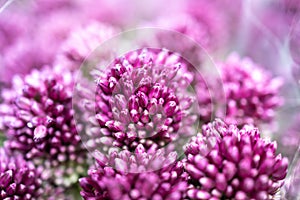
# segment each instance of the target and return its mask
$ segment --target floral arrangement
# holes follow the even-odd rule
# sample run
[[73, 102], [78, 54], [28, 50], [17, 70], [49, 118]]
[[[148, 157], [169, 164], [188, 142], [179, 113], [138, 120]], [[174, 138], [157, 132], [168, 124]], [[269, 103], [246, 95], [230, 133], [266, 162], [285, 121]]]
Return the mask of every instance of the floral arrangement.
[[113, 1], [103, 0], [35, 0], [31, 1], [5, 1], [0, 4], [0, 191], [0, 199], [29, 199], [142, 200], [217, 200], [234, 199], [241, 200], [300, 199], [300, 137], [299, 118], [300, 30], [298, 20], [300, 13], [300, 4], [299, 0], [259, 1], [215, 1], [195, 0], [167, 2], [159, 1], [144, 2], [117, 0]]

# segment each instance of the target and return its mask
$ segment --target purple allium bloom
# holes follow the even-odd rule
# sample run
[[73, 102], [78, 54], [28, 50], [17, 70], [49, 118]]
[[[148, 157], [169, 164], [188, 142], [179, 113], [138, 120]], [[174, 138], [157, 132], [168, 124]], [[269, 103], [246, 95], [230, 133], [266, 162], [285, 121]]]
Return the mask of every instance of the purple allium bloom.
[[195, 105], [195, 97], [188, 90], [189, 85], [193, 79], [193, 75], [187, 71], [185, 64], [179, 62], [180, 57], [165, 50], [151, 49], [142, 49], [130, 52], [121, 57], [116, 59], [109, 67], [107, 71], [100, 71], [95, 73], [97, 80], [97, 85], [96, 94], [86, 95], [95, 98], [90, 101], [90, 111], [96, 110], [96, 115], [91, 117], [92, 127], [85, 134], [90, 135], [90, 139], [87, 143], [88, 148], [102, 147], [102, 149], [113, 146], [130, 150], [135, 149], [138, 144], [142, 144], [147, 148], [159, 148], [168, 145], [172, 146], [174, 142], [188, 137], [194, 134], [195, 124], [197, 121], [197, 117], [194, 113]]
[[214, 50], [224, 44], [228, 38], [230, 28], [230, 24], [226, 23], [226, 16], [223, 10], [225, 7], [219, 7], [218, 3], [213, 1], [208, 2], [204, 0], [191, 0], [187, 1], [187, 5], [186, 12], [196, 20], [198, 27], [204, 31], [207, 37], [198, 40], [203, 46], [209, 50]]
[[212, 52], [224, 45], [228, 37], [229, 26], [226, 26], [226, 18], [216, 4], [209, 1], [198, 0], [196, 1], [187, 1], [180, 12], [176, 12], [172, 15], [161, 16], [153, 25], [159, 28], [170, 30], [174, 31], [174, 32], [159, 30], [158, 29], [156, 38], [158, 45], [171, 51], [179, 53], [186, 59], [188, 59], [192, 64], [197, 65], [205, 59], [206, 52]]
[[27, 28], [23, 24], [28, 24], [30, 20], [30, 17], [19, 11], [13, 10], [14, 11], [8, 10], [5, 11], [1, 13], [0, 24], [0, 44], [1, 48], [0, 49], [0, 53], [4, 53], [3, 52], [7, 47], [12, 45], [13, 44], [21, 37], [28, 32]]
[[16, 76], [13, 80], [13, 85], [11, 89], [3, 90], [2, 95], [4, 102], [0, 105], [1, 125], [4, 129], [7, 139], [7, 147], [13, 151], [22, 153], [27, 160], [33, 160], [36, 165], [43, 165], [45, 169], [43, 175], [46, 179], [56, 177], [54, 182], [59, 185], [64, 185], [68, 186], [77, 181], [78, 176], [84, 172], [84, 167], [86, 164], [86, 152], [81, 143], [80, 138], [76, 130], [75, 122], [73, 118], [73, 111], [71, 102], [73, 89], [73, 74], [66, 71], [57, 73], [52, 69], [45, 68], [39, 71], [33, 69], [32, 73], [22, 77]]
[[283, 103], [283, 99], [279, 95], [279, 91], [284, 81], [280, 77], [273, 78], [270, 73], [257, 65], [247, 58], [241, 59], [236, 54], [232, 54], [225, 63], [219, 63], [219, 68], [226, 100], [226, 113], [217, 112], [217, 117], [224, 118], [227, 123], [234, 124], [241, 126], [245, 124], [253, 124], [258, 125], [262, 123], [270, 123], [273, 119], [275, 115], [275, 110]]
[[[160, 199], [171, 200], [179, 200], [184, 198], [184, 195], [187, 188], [187, 175], [184, 171], [183, 164], [181, 161], [176, 161], [177, 157], [175, 152], [166, 155], [163, 151], [157, 151], [152, 153], [148, 153], [141, 144], [135, 149], [135, 154], [131, 154], [128, 150], [124, 150], [118, 153], [114, 151], [107, 157], [103, 155], [96, 157], [98, 164], [94, 169], [89, 169], [88, 176], [79, 180], [82, 189], [81, 194], [84, 199], [99, 199], [124, 200], [145, 199], [162, 200]], [[151, 167], [159, 167], [158, 170], [153, 171]], [[151, 171], [146, 171], [150, 168]]]
[[287, 158], [282, 158], [281, 154], [276, 156], [276, 142], [269, 142], [260, 137], [260, 133], [256, 127], [246, 125], [242, 129], [238, 129], [236, 125], [227, 125], [219, 119], [202, 127], [202, 133], [194, 137], [186, 147], [186, 152], [187, 160], [185, 166], [186, 170], [190, 177], [189, 181], [190, 187], [187, 192], [187, 196], [192, 199], [235, 199], [239, 200], [254, 199], [272, 199], [283, 184], [283, 180], [287, 174], [288, 162]]
[[26, 162], [20, 155], [13, 157], [7, 153], [5, 148], [0, 148], [0, 199], [25, 199], [23, 200], [37, 199], [41, 196], [43, 191], [42, 188], [42, 181], [40, 175], [40, 170], [35, 167], [31, 162]]
[[11, 45], [7, 47], [3, 53], [3, 58], [2, 63], [3, 68], [1, 70], [0, 77], [4, 82], [9, 83], [13, 76], [17, 74], [26, 74], [30, 72], [33, 68], [40, 68], [44, 65], [52, 64], [55, 56], [57, 53], [61, 44], [67, 37], [72, 29], [77, 27], [84, 20], [80, 18], [80, 15], [77, 15], [73, 12], [60, 11], [52, 13], [46, 16], [39, 16], [37, 21], [35, 18], [37, 16], [31, 16], [30, 23], [25, 23], [30, 25], [27, 34], [23, 34], [18, 40]]
[[[71, 32], [71, 33], [67, 39], [62, 45], [60, 49], [60, 53], [57, 56], [56, 63], [73, 70], [77, 70], [83, 63], [87, 59], [88, 62], [89, 57], [101, 44], [115, 35], [117, 31], [114, 27], [94, 21], [87, 25]], [[105, 59], [105, 55], [97, 55], [97, 59]]]
[[81, 13], [88, 18], [91, 19], [104, 22], [108, 22], [111, 24], [118, 26], [125, 26], [132, 22], [134, 20], [136, 20], [136, 15], [135, 15], [137, 11], [135, 5], [136, 1], [135, 3], [129, 3], [125, 0], [118, 0], [112, 1], [100, 0], [96, 1], [92, 0], [80, 0], [78, 1], [77, 2], [77, 6]]
[[34, 48], [32, 48], [32, 41], [22, 38], [24, 39], [21, 39], [17, 42], [5, 49], [7, 50], [3, 53], [3, 63], [2, 65], [3, 67], [0, 72], [1, 81], [5, 82], [6, 84], [10, 83], [13, 76], [17, 74], [25, 74], [29, 73], [32, 69], [36, 67], [40, 67], [42, 63], [37, 59], [35, 59], [37, 55]]
[[[185, 58], [195, 65], [198, 65], [203, 59], [204, 54], [203, 50], [212, 50], [212, 48], [209, 44], [210, 36], [207, 31], [207, 27], [200, 22], [202, 21], [198, 21], [191, 16], [185, 13], [181, 13], [174, 16], [168, 16], [163, 18], [159, 18], [158, 22], [155, 23], [155, 27], [163, 29], [161, 30], [158, 29], [155, 39], [155, 42], [162, 48], [166, 48], [171, 51], [176, 52], [180, 54]], [[164, 29], [169, 30], [164, 32]], [[181, 41], [179, 42], [173, 42], [175, 41]], [[152, 43], [154, 41], [149, 41]]]

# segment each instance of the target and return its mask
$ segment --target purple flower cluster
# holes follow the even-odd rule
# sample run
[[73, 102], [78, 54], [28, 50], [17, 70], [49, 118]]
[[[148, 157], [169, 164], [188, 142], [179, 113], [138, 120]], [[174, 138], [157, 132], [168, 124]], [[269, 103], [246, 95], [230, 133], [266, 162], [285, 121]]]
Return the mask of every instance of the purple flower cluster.
[[217, 111], [216, 115], [220, 118], [224, 118], [227, 123], [242, 126], [245, 124], [252, 124], [259, 125], [263, 123], [271, 123], [275, 116], [275, 110], [282, 105], [283, 101], [282, 97], [279, 96], [279, 91], [283, 83], [282, 79], [277, 77], [273, 78], [270, 73], [254, 63], [248, 58], [240, 59], [237, 54], [232, 54], [226, 62], [218, 64], [221, 76], [221, 79], [223, 87], [226, 99], [225, 112]]
[[[223, 199], [252, 200], [274, 199], [279, 195], [283, 198], [299, 198], [299, 160], [291, 162], [299, 145], [298, 117], [287, 131], [288, 123], [284, 113], [294, 101], [289, 72], [293, 71], [295, 79], [299, 80], [299, 32], [296, 21], [299, 16], [299, 0], [263, 1], [195, 0], [166, 2], [155, 0], [147, 2], [116, 0], [112, 1], [104, 0], [37, 0], [33, 1], [4, 1], [0, 6], [0, 199], [77, 199], [81, 197], [88, 200], [104, 199], [139, 200]], [[152, 28], [125, 30], [146, 25], [156, 26]], [[265, 69], [267, 65], [275, 74], [281, 74], [278, 78]], [[224, 59], [232, 51], [239, 52]], [[293, 70], [286, 70], [286, 66], [293, 66]], [[281, 154], [277, 154], [277, 142]], [[288, 168], [292, 173], [286, 177]], [[239, 58], [238, 53], [246, 58]]]
[[71, 103], [73, 86], [73, 74], [66, 72], [61, 74], [46, 68], [39, 71], [34, 71], [24, 77], [14, 77], [12, 89], [3, 91], [3, 102], [1, 105], [1, 125], [5, 131], [7, 139], [6, 144], [9, 149], [23, 154], [26, 160], [30, 160], [39, 165], [44, 165], [45, 169], [43, 175], [49, 178], [56, 177], [54, 182], [59, 185], [69, 185], [77, 181], [78, 176], [84, 173], [84, 168], [86, 156], [86, 152], [81, 143], [80, 137], [77, 133], [75, 123], [73, 119], [73, 112]]
[[97, 163], [97, 167], [89, 170], [88, 176], [79, 180], [82, 188], [81, 194], [84, 199], [110, 199], [115, 200], [122, 199], [126, 200], [135, 199], [153, 199], [158, 200], [162, 199], [171, 200], [178, 200], [183, 199], [185, 191], [187, 187], [187, 175], [184, 171], [183, 163], [181, 161], [175, 162], [177, 158], [176, 153], [167, 154], [162, 151], [151, 152], [147, 152], [141, 143], [135, 150], [134, 154], [126, 150], [119, 152], [113, 151], [107, 157], [98, 152], [96, 156]]
[[91, 137], [87, 143], [89, 148], [98, 148], [117, 147], [131, 150], [136, 148], [139, 144], [143, 144], [147, 149], [152, 148], [156, 149], [165, 146], [174, 141], [191, 136], [194, 131], [197, 118], [196, 112], [192, 109], [196, 107], [194, 97], [188, 88], [193, 80], [193, 75], [186, 68], [185, 63], [179, 62], [180, 57], [166, 50], [146, 49], [139, 50], [130, 52], [121, 57], [114, 60], [107, 71], [96, 73], [97, 86], [95, 100], [90, 100], [90, 104], [95, 102], [91, 109], [96, 111], [96, 115], [91, 117], [93, 127], [101, 127], [101, 129], [94, 129]]
[[25, 199], [23, 200], [37, 199], [41, 196], [43, 191], [42, 188], [41, 172], [30, 162], [26, 162], [21, 156], [10, 157], [4, 148], [0, 148], [0, 199]]
[[190, 186], [187, 192], [187, 196], [192, 199], [236, 199], [240, 200], [251, 199], [273, 199], [279, 189], [283, 184], [283, 180], [287, 174], [288, 160], [280, 155], [276, 155], [277, 142], [270, 142], [261, 138], [258, 129], [251, 126], [246, 126], [240, 130], [234, 125], [227, 125], [219, 119], [202, 127], [202, 133], [194, 137], [186, 146], [186, 153], [187, 159], [185, 167], [186, 171], [189, 175], [189, 182]]
[[[24, 12], [19, 9], [13, 9], [13, 11], [5, 13], [3, 20], [5, 24], [3, 22], [3, 30], [0, 30], [3, 34], [3, 40], [0, 33], [0, 40], [11, 41], [0, 50], [4, 58], [0, 60], [1, 64], [1, 71], [0, 76], [2, 82], [9, 84], [13, 76], [17, 74], [28, 74], [32, 68], [41, 68], [45, 65], [51, 65], [54, 59], [60, 46], [67, 37], [72, 29], [80, 25], [84, 18], [81, 18], [72, 11], [70, 10], [58, 10], [55, 12], [50, 12], [46, 15], [39, 16], [35, 16], [33, 7]], [[12, 36], [14, 40], [7, 40], [8, 36]], [[26, 24], [27, 29], [24, 29], [24, 24]], [[16, 12], [16, 15], [11, 13]], [[39, 20], [34, 20], [39, 17]]]
[[[111, 26], [94, 21], [84, 27], [82, 27], [75, 31], [70, 34], [70, 35], [62, 45], [60, 48], [60, 52], [57, 56], [56, 63], [72, 70], [76, 70], [86, 61], [92, 62], [89, 56], [96, 51], [102, 43], [114, 36], [117, 32], [115, 28]], [[102, 52], [100, 55], [95, 56], [98, 62], [105, 58]]]
[[181, 161], [177, 161], [175, 151], [165, 155], [163, 151], [147, 151], [141, 144], [137, 146], [133, 154], [126, 149], [119, 152], [113, 151], [107, 156], [97, 151], [95, 152], [95, 156], [97, 163], [95, 167], [89, 170], [89, 175], [79, 180], [82, 190], [81, 195], [86, 199], [94, 198], [99, 199], [211, 199], [272, 199], [279, 191], [287, 172], [288, 163], [287, 159], [275, 154], [276, 148], [276, 143], [269, 142], [261, 138], [257, 129], [251, 126], [246, 126], [242, 129], [238, 129], [235, 125], [227, 125], [219, 119], [202, 127], [202, 133], [192, 138], [190, 142], [186, 145], [186, 158]]

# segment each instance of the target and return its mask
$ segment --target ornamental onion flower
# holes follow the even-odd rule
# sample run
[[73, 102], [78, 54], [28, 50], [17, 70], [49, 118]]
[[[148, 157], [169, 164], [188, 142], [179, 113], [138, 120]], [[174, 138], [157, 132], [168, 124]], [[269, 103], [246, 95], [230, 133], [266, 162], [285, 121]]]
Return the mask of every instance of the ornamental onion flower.
[[0, 199], [21, 199], [21, 198], [25, 200], [36, 199], [41, 196], [43, 191], [42, 188], [42, 181], [40, 176], [41, 170], [36, 168], [31, 162], [26, 162], [20, 155], [12, 157], [8, 154], [4, 148], [0, 148]]
[[[208, 31], [208, 27], [190, 15], [185, 13], [181, 13], [171, 17], [159, 18], [158, 22], [156, 22], [158, 28], [162, 28], [170, 31], [158, 30], [156, 37], [157, 42], [162, 48], [166, 48], [174, 52], [180, 53], [184, 58], [189, 59], [190, 62], [198, 65], [204, 58], [205, 53], [202, 51], [214, 50], [213, 46], [215, 43], [209, 41], [212, 39]], [[175, 41], [181, 41], [179, 42], [173, 42]]]
[[[0, 73], [0, 77], [4, 83], [10, 84], [12, 77], [17, 74], [21, 75], [29, 73], [32, 69], [40, 69], [44, 65], [48, 65], [52, 64], [60, 46], [67, 37], [72, 29], [80, 25], [84, 18], [79, 18], [81, 17], [72, 12], [59, 11], [59, 12], [52, 13], [46, 16], [38, 16], [39, 20], [30, 23], [23, 22], [29, 24], [34, 24], [34, 25], [27, 34], [23, 34], [18, 40], [8, 47], [7, 47], [5, 52], [3, 54], [3, 58], [2, 62], [3, 69]], [[31, 17], [35, 20], [34, 16]]]
[[274, 195], [279, 191], [287, 172], [288, 162], [287, 158], [282, 158], [281, 154], [276, 155], [277, 142], [270, 142], [260, 137], [258, 129], [249, 125], [244, 126], [242, 129], [238, 129], [236, 125], [227, 125], [219, 119], [202, 127], [202, 133], [193, 138], [186, 146], [186, 154], [187, 158], [185, 166], [186, 170], [189, 175], [189, 182], [190, 186], [187, 192], [187, 196], [191, 199], [235, 199], [239, 200], [254, 199], [273, 199]]
[[[99, 151], [108, 151], [108, 148], [115, 147], [131, 150], [136, 148], [138, 144], [143, 144], [147, 149], [174, 146], [174, 142], [180, 142], [192, 135], [195, 130], [197, 117], [193, 112], [193, 108], [196, 109], [194, 93], [188, 91], [189, 85], [193, 79], [193, 75], [186, 70], [185, 63], [178, 62], [180, 57], [165, 50], [149, 49], [142, 49], [130, 52], [119, 58], [115, 59], [113, 63], [109, 66], [108, 70], [95, 72], [97, 81], [96, 95], [91, 91], [83, 98], [86, 105], [91, 105], [84, 110], [89, 110], [93, 115], [89, 116], [90, 125], [84, 133], [87, 137], [86, 143], [87, 147], [92, 149], [100, 147]], [[96, 99], [86, 99], [92, 97]]]
[[93, 58], [88, 57], [97, 50], [97, 46], [98, 47], [104, 42], [114, 36], [118, 32], [115, 28], [106, 24], [100, 23], [95, 21], [91, 21], [88, 25], [79, 28], [73, 31], [62, 45], [60, 48], [60, 52], [57, 56], [56, 63], [72, 70], [77, 70], [84, 62], [87, 59], [88, 62], [96, 62], [102, 59], [107, 59], [105, 54], [95, 55], [97, 61], [91, 60]]
[[161, 17], [155, 22], [150, 25], [158, 28], [154, 41], [147, 42], [148, 46], [151, 46], [153, 42], [157, 43], [162, 48], [166, 48], [171, 51], [179, 53], [184, 58], [191, 62], [196, 67], [200, 67], [202, 62], [207, 58], [207, 52], [213, 52], [219, 49], [227, 41], [230, 27], [226, 23], [226, 16], [218, 6], [216, 3], [199, 0], [195, 1], [186, 1], [181, 10]]
[[1, 147], [0, 150], [0, 199], [8, 199], [41, 200], [45, 199], [52, 200], [67, 200], [71, 198], [71, 197], [63, 193], [64, 191], [62, 187], [55, 186], [50, 182], [43, 180], [42, 175], [44, 171], [43, 166], [36, 166], [30, 161], [24, 160], [23, 156], [19, 154], [15, 154], [10, 151], [5, 147]]
[[[176, 153], [165, 154], [164, 151], [158, 151], [149, 153], [141, 144], [137, 146], [133, 155], [128, 150], [124, 150], [118, 153], [115, 151], [111, 152], [109, 156], [105, 156], [98, 152], [98, 156], [95, 156], [98, 164], [94, 169], [90, 169], [87, 177], [81, 178], [79, 181], [82, 189], [81, 194], [84, 199], [108, 199], [112, 200], [127, 199], [150, 199], [159, 200], [163, 199], [170, 200], [178, 200], [183, 199], [187, 184], [187, 175], [184, 171], [183, 165], [181, 161], [176, 161], [177, 157]], [[151, 169], [158, 169], [154, 171]]]
[[1, 47], [0, 52], [3, 53], [7, 47], [8, 47], [14, 44], [21, 37], [28, 33], [28, 31], [24, 24], [28, 24], [31, 19], [30, 16], [26, 15], [18, 9], [14, 9], [10, 8], [10, 9], [5, 11], [1, 13], [0, 24], [0, 45]]
[[241, 59], [235, 54], [232, 54], [225, 63], [219, 63], [219, 68], [226, 100], [226, 113], [222, 113], [218, 111], [216, 112], [217, 117], [224, 118], [227, 123], [234, 124], [241, 126], [245, 124], [252, 124], [259, 125], [263, 123], [271, 123], [275, 115], [275, 110], [282, 105], [283, 101], [282, 97], [279, 96], [279, 91], [284, 81], [280, 77], [273, 78], [270, 73], [257, 65], [247, 58]]
[[[185, 12], [195, 19], [198, 25], [198, 28], [202, 29], [206, 36], [199, 40], [198, 40], [204, 47], [210, 51], [216, 50], [227, 42], [229, 35], [227, 35], [231, 32], [232, 24], [227, 21], [228, 15], [224, 11], [224, 7], [221, 2], [213, 1], [208, 2], [204, 0], [191, 0], [187, 2], [187, 6], [186, 4]], [[239, 3], [237, 1], [236, 6], [239, 6]]]
[[74, 119], [73, 118], [73, 112], [71, 101], [73, 89], [73, 74], [66, 71], [57, 74], [53, 69], [44, 68], [43, 70], [33, 70], [32, 73], [22, 77], [16, 76], [13, 80], [13, 85], [11, 89], [3, 90], [2, 95], [4, 102], [0, 105], [1, 125], [7, 138], [7, 147], [14, 152], [18, 152], [24, 155], [26, 160], [32, 160], [37, 166], [44, 165], [43, 179], [54, 179], [55, 184], [60, 185], [69, 186], [77, 181], [78, 176], [84, 173], [84, 166], [87, 165], [86, 160], [86, 152], [81, 143], [80, 137], [77, 133]]

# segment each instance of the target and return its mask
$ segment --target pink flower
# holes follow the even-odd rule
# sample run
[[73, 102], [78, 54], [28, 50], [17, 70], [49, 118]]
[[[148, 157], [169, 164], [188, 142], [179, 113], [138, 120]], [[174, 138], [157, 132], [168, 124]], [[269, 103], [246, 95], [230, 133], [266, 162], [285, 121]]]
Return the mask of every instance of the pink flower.
[[[87, 25], [79, 28], [73, 31], [62, 45], [56, 59], [56, 63], [65, 67], [73, 70], [77, 70], [85, 62], [93, 62], [92, 58], [88, 56], [98, 51], [96, 50], [102, 43], [111, 38], [118, 32], [114, 27], [94, 21]], [[99, 62], [102, 59], [107, 59], [103, 53], [98, 55], [93, 55]]]
[[66, 71], [58, 73], [46, 68], [39, 71], [35, 70], [23, 77], [15, 77], [13, 80], [13, 87], [2, 91], [3, 102], [0, 106], [1, 125], [7, 138], [7, 147], [14, 152], [18, 152], [24, 155], [26, 160], [32, 160], [35, 164], [44, 166], [44, 171], [43, 176], [53, 180], [58, 185], [63, 185], [68, 186], [76, 181], [73, 176], [78, 176], [84, 172], [84, 167], [86, 164], [86, 153], [76, 129], [75, 122], [73, 118], [72, 100], [73, 84], [73, 74]]
[[31, 162], [26, 162], [20, 155], [18, 156], [12, 157], [4, 148], [0, 148], [0, 199], [14, 199], [22, 197], [24, 200], [35, 199], [39, 198], [43, 193], [41, 175], [41, 170], [37, 169]]
[[[165, 50], [149, 49], [142, 49], [130, 52], [119, 58], [115, 59], [106, 71], [95, 72], [97, 86], [95, 95], [92, 90], [84, 96], [83, 103], [87, 105], [84, 110], [93, 114], [89, 116], [90, 125], [84, 134], [88, 139], [86, 141], [88, 148], [100, 148], [103, 150], [112, 146], [130, 150], [135, 149], [138, 144], [142, 144], [147, 148], [158, 148], [166, 146], [170, 147], [181, 140], [192, 135], [195, 130], [195, 125], [197, 122], [195, 107], [195, 98], [192, 93], [187, 90], [193, 78], [192, 74], [188, 72], [184, 63], [179, 62], [180, 57]], [[96, 110], [96, 115], [92, 113]]]
[[227, 125], [220, 120], [217, 120], [202, 127], [202, 133], [192, 139], [186, 146], [186, 154], [187, 158], [185, 168], [190, 177], [189, 182], [190, 186], [187, 192], [187, 196], [192, 199], [235, 199], [239, 200], [252, 199], [272, 199], [279, 190], [287, 173], [288, 163], [287, 158], [282, 158], [280, 154], [276, 156], [276, 142], [271, 143], [261, 138], [258, 129], [247, 125], [243, 128], [239, 129], [234, 125]]
[[[128, 150], [124, 150], [118, 153], [114, 151], [108, 156], [99, 155], [97, 160], [98, 164], [94, 169], [89, 170], [88, 176], [80, 179], [79, 181], [82, 189], [81, 194], [84, 199], [109, 199], [113, 200], [124, 199], [130, 200], [131, 199], [152, 199], [157, 200], [161, 199], [172, 200], [179, 200], [184, 198], [184, 194], [187, 187], [187, 176], [183, 169], [183, 165], [181, 161], [176, 162], [176, 153], [165, 154], [163, 151], [158, 151], [154, 153], [147, 153], [144, 147], [140, 144], [136, 149], [133, 155]], [[160, 165], [157, 170], [148, 172], [147, 170], [152, 167]]]
[[258, 125], [262, 123], [270, 123], [273, 119], [275, 115], [275, 111], [283, 102], [282, 97], [279, 96], [279, 91], [283, 83], [282, 78], [273, 78], [270, 73], [251, 61], [252, 60], [245, 58], [241, 59], [236, 55], [234, 54], [229, 57], [227, 61], [219, 64], [219, 66], [222, 82], [226, 100], [226, 113], [217, 112], [216, 115], [221, 118], [224, 118], [226, 122], [241, 126], [245, 124], [254, 124]]

